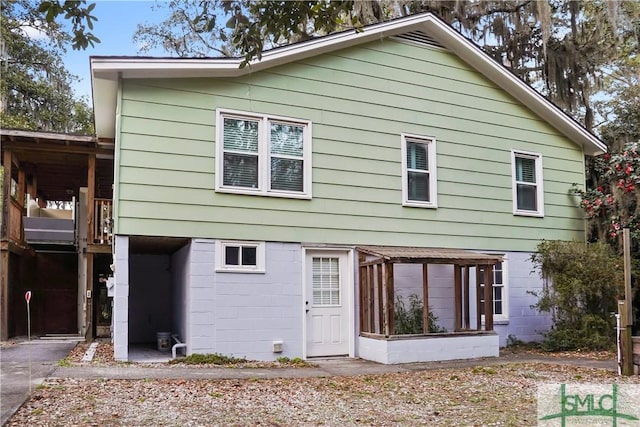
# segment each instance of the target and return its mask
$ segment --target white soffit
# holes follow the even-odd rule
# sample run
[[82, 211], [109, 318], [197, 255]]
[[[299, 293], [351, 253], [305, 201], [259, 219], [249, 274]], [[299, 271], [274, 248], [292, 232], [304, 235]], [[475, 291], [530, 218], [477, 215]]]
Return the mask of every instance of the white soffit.
[[525, 105], [570, 139], [583, 148], [586, 154], [595, 155], [606, 152], [606, 146], [596, 137], [537, 92], [487, 55], [477, 46], [434, 15], [427, 13], [364, 27], [363, 31], [347, 31], [271, 50], [264, 53], [261, 61], [254, 61], [243, 69], [238, 68], [242, 59], [212, 58], [193, 58], [91, 57], [91, 64], [94, 107], [97, 137], [114, 138], [118, 78], [184, 78], [207, 77], [235, 77], [337, 50], [414, 31], [421, 31], [456, 55]]

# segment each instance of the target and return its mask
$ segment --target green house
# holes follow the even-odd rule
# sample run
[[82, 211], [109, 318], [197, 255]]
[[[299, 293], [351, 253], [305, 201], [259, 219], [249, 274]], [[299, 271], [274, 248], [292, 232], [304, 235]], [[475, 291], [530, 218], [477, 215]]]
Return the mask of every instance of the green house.
[[[494, 356], [509, 334], [523, 340], [536, 340], [551, 321], [530, 309], [532, 298], [527, 292], [543, 285], [531, 271], [529, 256], [541, 239], [585, 239], [585, 222], [569, 187], [584, 180], [584, 157], [605, 151], [601, 141], [433, 14], [420, 14], [267, 51], [259, 61], [239, 69], [240, 59], [92, 57], [91, 64], [97, 138], [115, 141], [113, 216], [115, 285], [113, 333], [116, 359], [126, 360], [131, 346], [155, 340], [158, 332], [172, 332], [189, 353], [220, 353], [262, 360], [280, 357], [352, 356], [390, 363]], [[401, 305], [424, 321], [416, 331], [399, 331]], [[437, 320], [438, 332], [430, 331], [424, 322], [430, 312]]]

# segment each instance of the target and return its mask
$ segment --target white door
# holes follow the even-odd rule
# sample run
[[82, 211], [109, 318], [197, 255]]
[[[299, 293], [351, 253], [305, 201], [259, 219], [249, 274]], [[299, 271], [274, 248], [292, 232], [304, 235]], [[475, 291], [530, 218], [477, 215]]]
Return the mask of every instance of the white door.
[[348, 253], [328, 251], [324, 252], [308, 251], [306, 257], [306, 297], [307, 357], [324, 356], [349, 355], [349, 300], [347, 291], [348, 281]]

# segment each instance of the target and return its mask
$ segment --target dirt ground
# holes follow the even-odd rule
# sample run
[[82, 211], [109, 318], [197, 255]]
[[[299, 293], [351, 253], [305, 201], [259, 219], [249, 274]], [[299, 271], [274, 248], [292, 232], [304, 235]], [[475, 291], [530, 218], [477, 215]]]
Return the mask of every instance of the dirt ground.
[[[485, 366], [480, 362], [476, 367], [432, 369], [418, 372], [312, 378], [241, 379], [209, 380], [155, 379], [134, 380], [58, 378], [46, 380], [9, 422], [9, 426], [105, 425], [112, 426], [141, 426], [268, 425], [272, 426], [315, 425], [341, 426], [350, 425], [506, 426], [536, 426], [536, 390], [540, 383], [597, 383], [640, 384], [640, 377], [618, 377], [613, 371], [548, 363], [513, 363]], [[93, 364], [117, 365], [110, 355], [110, 344], [99, 345]], [[78, 365], [85, 348], [82, 343], [61, 364]], [[593, 360], [606, 355], [589, 355]]]

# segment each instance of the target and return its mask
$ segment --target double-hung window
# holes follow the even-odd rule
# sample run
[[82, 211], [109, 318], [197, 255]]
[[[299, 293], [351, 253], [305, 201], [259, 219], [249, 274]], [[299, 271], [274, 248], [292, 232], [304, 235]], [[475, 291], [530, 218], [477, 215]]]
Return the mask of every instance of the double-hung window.
[[311, 198], [311, 122], [296, 119], [223, 110], [217, 110], [217, 154], [216, 191], [246, 194], [252, 194], [281, 197]]
[[543, 198], [542, 155], [537, 153], [533, 153], [517, 151], [512, 151], [512, 173], [513, 213], [516, 215], [539, 216], [544, 216], [544, 203]]
[[403, 204], [405, 206], [426, 207], [433, 208], [437, 207], [436, 164], [436, 142], [433, 138], [403, 134], [401, 138], [402, 171], [402, 182]]
[[[493, 274], [493, 308], [494, 320], [499, 321], [504, 321], [508, 320], [508, 309], [507, 284], [506, 257], [502, 262], [498, 262], [494, 265]], [[484, 316], [484, 268], [480, 267], [480, 294], [481, 306], [480, 304], [481, 315]]]

